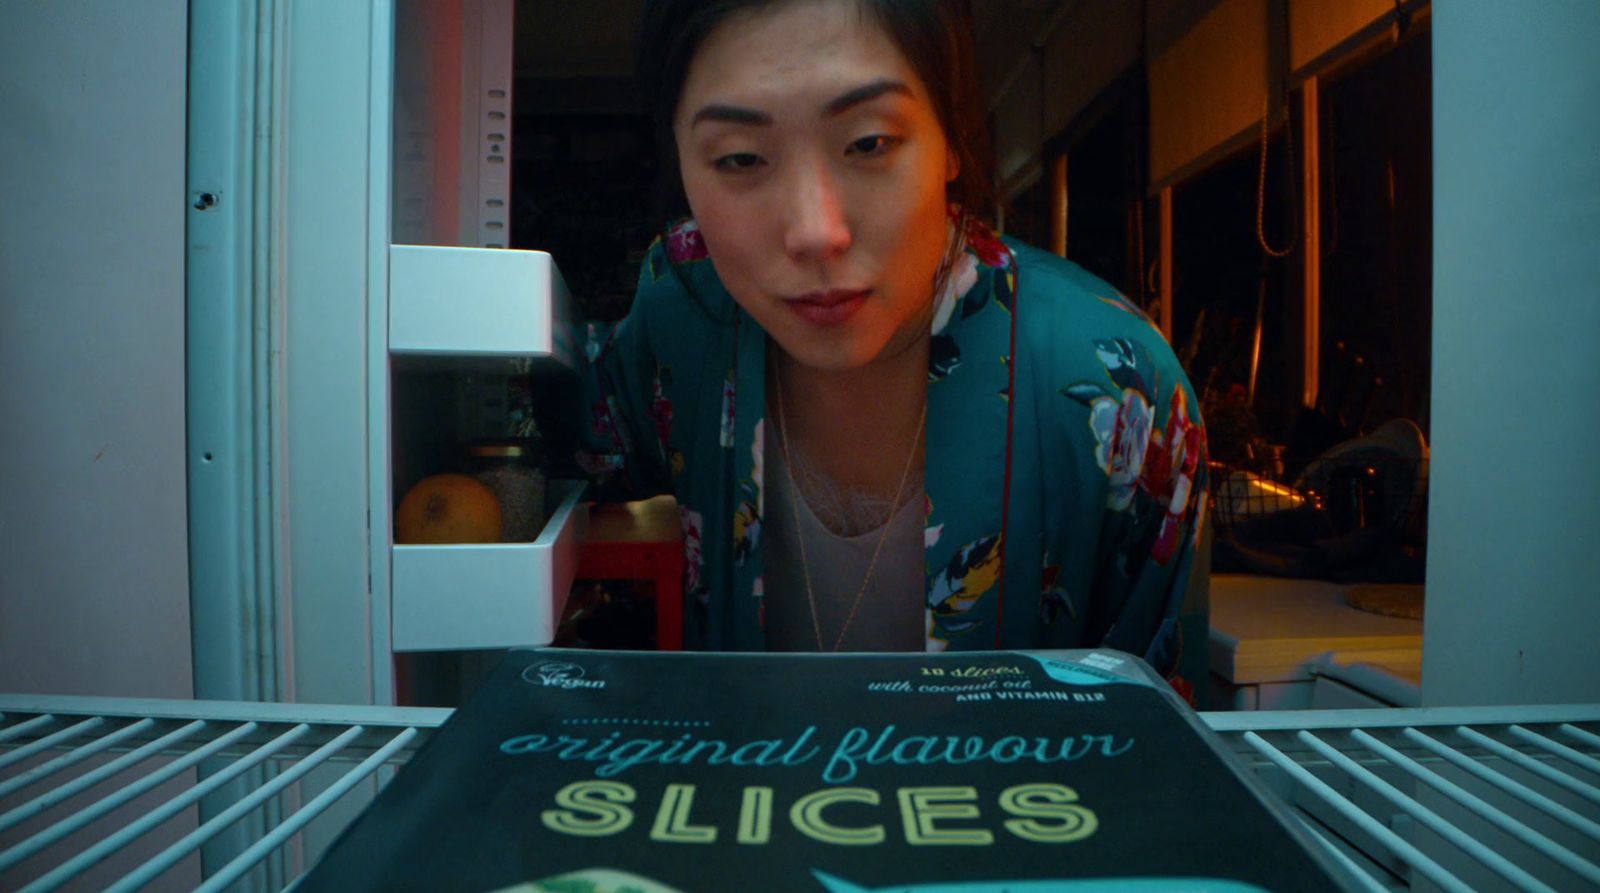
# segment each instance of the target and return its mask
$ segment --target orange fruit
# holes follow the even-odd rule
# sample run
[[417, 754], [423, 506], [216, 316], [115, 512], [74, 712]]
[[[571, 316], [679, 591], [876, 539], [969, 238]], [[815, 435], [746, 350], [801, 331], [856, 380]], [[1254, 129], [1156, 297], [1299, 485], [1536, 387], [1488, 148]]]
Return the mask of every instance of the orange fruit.
[[405, 494], [396, 512], [395, 527], [395, 543], [408, 544], [494, 543], [501, 541], [502, 529], [501, 509], [495, 494], [489, 487], [466, 475], [450, 473], [430, 476], [421, 480]]

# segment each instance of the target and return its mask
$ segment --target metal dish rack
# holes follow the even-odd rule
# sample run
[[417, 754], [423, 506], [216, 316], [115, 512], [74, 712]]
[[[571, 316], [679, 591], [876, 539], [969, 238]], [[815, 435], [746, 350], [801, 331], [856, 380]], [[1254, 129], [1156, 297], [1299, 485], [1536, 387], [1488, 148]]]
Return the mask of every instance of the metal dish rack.
[[[448, 710], [0, 695], [0, 889], [36, 892], [59, 889], [180, 889], [174, 866], [208, 847], [203, 891], [291, 888], [322, 841], [306, 841], [308, 827], [357, 811], [450, 714]], [[1262, 777], [1324, 845], [1370, 880], [1370, 890], [1600, 890], [1600, 704], [1587, 705], [1202, 714], [1204, 719], [1243, 763]], [[106, 877], [108, 860], [163, 828], [172, 840], [119, 877]], [[138, 807], [126, 822], [110, 821], [163, 784], [178, 790], [165, 800]]]

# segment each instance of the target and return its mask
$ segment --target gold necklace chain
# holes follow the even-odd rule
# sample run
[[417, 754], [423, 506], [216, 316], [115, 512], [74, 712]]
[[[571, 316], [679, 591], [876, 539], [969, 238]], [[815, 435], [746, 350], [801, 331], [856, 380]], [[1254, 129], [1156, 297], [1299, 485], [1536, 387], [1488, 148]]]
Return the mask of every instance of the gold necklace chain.
[[[784, 411], [785, 400], [779, 363], [772, 364], [778, 400], [779, 441], [783, 452], [786, 478], [790, 488], [795, 537], [799, 548], [802, 571], [818, 649], [824, 648], [818, 612], [810, 576], [799, 512], [799, 500], [804, 498], [794, 478], [792, 458], [787, 441], [787, 427]], [[916, 431], [896, 493], [891, 503], [890, 512], [873, 552], [867, 571], [838, 635], [829, 651], [838, 652], [862, 602], [904, 492], [922, 435], [927, 415], [927, 402], [924, 398]]]

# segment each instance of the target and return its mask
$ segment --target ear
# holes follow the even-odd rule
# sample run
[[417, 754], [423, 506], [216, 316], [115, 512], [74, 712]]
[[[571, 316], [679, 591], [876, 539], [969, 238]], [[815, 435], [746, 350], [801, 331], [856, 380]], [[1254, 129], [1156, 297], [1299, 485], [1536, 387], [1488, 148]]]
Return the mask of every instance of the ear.
[[947, 148], [946, 159], [946, 180], [947, 184], [952, 182], [959, 176], [960, 170], [960, 161], [953, 148]]

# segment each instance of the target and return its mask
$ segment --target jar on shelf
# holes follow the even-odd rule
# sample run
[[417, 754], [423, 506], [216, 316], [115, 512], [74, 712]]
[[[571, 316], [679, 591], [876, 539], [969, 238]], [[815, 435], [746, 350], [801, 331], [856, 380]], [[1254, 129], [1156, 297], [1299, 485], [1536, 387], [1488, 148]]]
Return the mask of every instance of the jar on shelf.
[[537, 445], [531, 441], [508, 441], [475, 443], [468, 448], [472, 476], [493, 490], [500, 504], [502, 517], [502, 542], [532, 542], [544, 527], [546, 503], [546, 477], [540, 465]]

